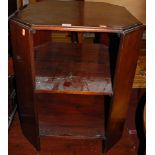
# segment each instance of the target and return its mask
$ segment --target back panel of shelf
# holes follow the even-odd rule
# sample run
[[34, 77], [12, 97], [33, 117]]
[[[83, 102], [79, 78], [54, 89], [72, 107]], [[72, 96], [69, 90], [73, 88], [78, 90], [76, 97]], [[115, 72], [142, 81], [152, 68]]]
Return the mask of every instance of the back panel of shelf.
[[[35, 67], [36, 71], [35, 80], [36, 84], [35, 91], [37, 93], [59, 93], [76, 94], [99, 95], [112, 95], [112, 90], [110, 66], [109, 53], [109, 47], [102, 44], [96, 43], [94, 44], [90, 36], [94, 36], [87, 33], [87, 39], [83, 39], [83, 43], [74, 43], [68, 42], [67, 38], [65, 43], [65, 39], [58, 41], [56, 37], [52, 37], [49, 41], [45, 41], [35, 46]], [[54, 36], [61, 36], [59, 32], [58, 35], [54, 31]], [[67, 36], [65, 32], [64, 34], [65, 38]]]
[[[38, 33], [34, 41], [35, 45], [34, 49], [35, 67], [35, 99], [38, 109], [39, 131], [40, 136], [63, 137], [74, 139], [105, 139], [105, 104], [108, 105], [109, 102], [105, 103], [105, 95], [110, 96], [113, 94], [111, 72], [109, 48], [109, 38], [108, 34], [92, 33], [79, 33], [83, 38], [78, 42], [74, 42], [70, 37], [71, 33], [53, 31], [37, 31], [43, 35], [41, 39]], [[75, 35], [80, 35], [76, 32], [71, 32]], [[42, 34], [45, 32], [45, 35]]]
[[85, 95], [73, 94], [48, 94], [43, 93], [41, 94], [35, 94], [35, 101], [37, 105], [38, 109], [39, 126], [39, 130], [40, 136], [62, 137], [65, 137], [71, 139], [105, 139], [104, 118], [104, 96], [92, 95]]

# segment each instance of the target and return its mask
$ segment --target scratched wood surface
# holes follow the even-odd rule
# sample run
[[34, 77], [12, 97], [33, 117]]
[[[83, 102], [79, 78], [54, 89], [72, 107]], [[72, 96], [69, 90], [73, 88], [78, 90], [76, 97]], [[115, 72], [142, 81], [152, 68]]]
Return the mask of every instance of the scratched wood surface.
[[[102, 150], [102, 142], [100, 139], [96, 139], [90, 140], [92, 139], [85, 140], [81, 140], [77, 139], [75, 140], [63, 138], [53, 138], [45, 137], [45, 136], [41, 138], [41, 151], [39, 152], [32, 146], [24, 136], [20, 127], [20, 124], [18, 115], [16, 113], [16, 115], [9, 131], [9, 133], [8, 138], [9, 136], [8, 145], [8, 149], [9, 155], [103, 155]], [[131, 138], [131, 135], [128, 134], [127, 128], [125, 128], [124, 134], [120, 141], [110, 150], [105, 154], [108, 155], [136, 155], [135, 146], [135, 145]]]
[[63, 137], [74, 139], [104, 139], [105, 137], [104, 122], [104, 96], [98, 96], [88, 95], [56, 94], [36, 94], [35, 97], [35, 101], [38, 107], [38, 115], [39, 123], [40, 135], [42, 136]]
[[36, 74], [36, 92], [56, 93], [57, 92], [61, 93], [82, 94], [96, 94], [101, 95], [105, 94], [107, 95], [112, 94], [112, 90], [110, 72], [109, 57], [108, 52], [108, 48], [103, 45], [95, 44], [97, 45], [87, 44], [73, 44], [55, 43], [53, 44], [49, 42], [42, 45], [36, 47], [35, 50]]

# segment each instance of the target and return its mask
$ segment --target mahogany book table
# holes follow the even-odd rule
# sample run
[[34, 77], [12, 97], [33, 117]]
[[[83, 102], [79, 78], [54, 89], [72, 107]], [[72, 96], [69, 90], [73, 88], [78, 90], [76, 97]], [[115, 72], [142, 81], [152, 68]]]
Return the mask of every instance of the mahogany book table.
[[[39, 150], [40, 148], [40, 140], [43, 136], [62, 137], [76, 139], [101, 139], [103, 142], [103, 151], [107, 150], [113, 146], [121, 137], [125, 120], [130, 95], [137, 62], [140, 42], [144, 28], [142, 24], [123, 7], [106, 3], [71, 1], [57, 1], [45, 0], [40, 2], [30, 5], [21, 11], [19, 11], [17, 15], [11, 19], [10, 25], [11, 29], [11, 36], [13, 51], [13, 56], [16, 76], [17, 94], [19, 105], [20, 120], [23, 133], [32, 144]], [[101, 43], [57, 43], [51, 40], [51, 33], [55, 31], [80, 32], [108, 33], [109, 39], [108, 47]]]

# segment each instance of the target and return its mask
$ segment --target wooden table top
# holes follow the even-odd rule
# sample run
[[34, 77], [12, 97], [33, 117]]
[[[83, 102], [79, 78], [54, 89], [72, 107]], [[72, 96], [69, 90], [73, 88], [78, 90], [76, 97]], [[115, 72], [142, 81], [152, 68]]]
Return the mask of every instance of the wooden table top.
[[71, 1], [57, 1], [45, 0], [34, 4], [30, 4], [30, 5], [21, 11], [20, 11], [16, 17], [14, 17], [14, 20], [19, 21], [27, 25], [32, 26], [30, 27], [34, 29], [38, 29], [61, 30], [65, 30], [69, 31], [70, 30], [75, 31], [75, 27], [77, 31], [84, 31], [84, 29], [88, 31], [94, 31], [94, 29], [97, 31], [105, 32], [112, 31], [122, 31], [126, 29], [132, 28], [141, 24], [133, 15], [129, 13], [125, 7], [115, 5], [107, 3], [102, 2], [93, 2]]

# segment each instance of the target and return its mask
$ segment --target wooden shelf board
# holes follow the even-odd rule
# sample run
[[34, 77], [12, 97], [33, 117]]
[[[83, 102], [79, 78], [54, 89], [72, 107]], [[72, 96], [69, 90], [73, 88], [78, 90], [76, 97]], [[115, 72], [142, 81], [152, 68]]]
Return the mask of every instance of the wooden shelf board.
[[97, 44], [81, 44], [59, 43], [53, 43], [49, 42], [36, 47], [35, 48], [35, 55], [36, 77], [36, 93], [58, 93], [81, 94], [88, 94], [108, 95], [112, 95], [112, 86], [111, 81], [110, 70], [109, 57], [108, 48], [103, 45]]
[[97, 128], [93, 127], [95, 128], [90, 127], [86, 128], [78, 127], [73, 127], [71, 128], [68, 126], [69, 127], [65, 126], [66, 127], [62, 126], [56, 126], [54, 124], [51, 128], [47, 128], [49, 127], [43, 124], [41, 123], [43, 122], [39, 122], [40, 124], [40, 128], [39, 132], [40, 136], [44, 136], [59, 137], [63, 137], [73, 139], [105, 139], [105, 135], [103, 131], [103, 128]]
[[[43, 118], [42, 121], [39, 121], [39, 131], [40, 135], [44, 136], [63, 137], [75, 139], [103, 139], [105, 138], [105, 134], [104, 125], [103, 116], [87, 116], [86, 114], [80, 115], [82, 114], [60, 114], [58, 115], [54, 114], [49, 116], [44, 116], [44, 120]], [[77, 121], [79, 124], [79, 122], [83, 125], [76, 125]], [[47, 123], [45, 119], [49, 119], [50, 121], [48, 122]], [[89, 121], [89, 126], [88, 124]]]
[[39, 129], [40, 135], [44, 136], [63, 137], [75, 139], [104, 139], [105, 137], [104, 120], [104, 96], [89, 96], [85, 95], [59, 94], [35, 94], [35, 101], [37, 105], [38, 109]]

